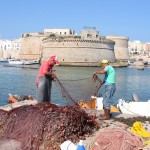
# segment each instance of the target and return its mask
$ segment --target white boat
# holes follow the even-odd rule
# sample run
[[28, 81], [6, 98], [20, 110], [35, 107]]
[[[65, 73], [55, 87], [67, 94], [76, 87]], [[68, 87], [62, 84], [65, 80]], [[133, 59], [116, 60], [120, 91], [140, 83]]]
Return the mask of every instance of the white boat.
[[8, 62], [9, 64], [20, 65], [28, 65], [39, 64], [39, 59], [33, 60], [19, 60], [13, 59], [9, 59]]
[[128, 102], [123, 99], [119, 99], [118, 101], [117, 108], [122, 112], [120, 113], [126, 114], [130, 114], [134, 115], [143, 116], [150, 117], [150, 100], [146, 101], [148, 102], [136, 101], [130, 101]]
[[39, 59], [35, 59], [37, 60], [25, 60], [23, 61], [24, 65], [28, 65], [39, 64]]
[[8, 59], [6, 58], [0, 58], [0, 62], [8, 62]]
[[24, 63], [24, 62], [19, 60], [13, 59], [9, 59], [8, 62], [9, 64], [18, 65], [23, 65]]

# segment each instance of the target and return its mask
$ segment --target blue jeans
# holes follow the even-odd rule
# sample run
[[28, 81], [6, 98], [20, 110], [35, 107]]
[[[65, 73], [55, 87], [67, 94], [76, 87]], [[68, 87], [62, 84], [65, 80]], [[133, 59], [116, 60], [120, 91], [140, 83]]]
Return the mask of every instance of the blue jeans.
[[110, 107], [112, 103], [112, 98], [116, 90], [116, 88], [115, 84], [105, 84], [105, 87], [103, 95], [103, 107], [108, 110], [110, 110]]
[[39, 81], [37, 92], [37, 97], [38, 103], [43, 102], [51, 102], [51, 93], [52, 79], [51, 77], [41, 77], [40, 76]]

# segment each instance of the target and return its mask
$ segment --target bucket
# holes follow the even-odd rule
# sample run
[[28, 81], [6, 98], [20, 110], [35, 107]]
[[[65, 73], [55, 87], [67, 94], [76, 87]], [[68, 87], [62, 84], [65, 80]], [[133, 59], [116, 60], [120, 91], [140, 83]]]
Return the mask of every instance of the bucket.
[[77, 146], [73, 143], [70, 141], [68, 140], [64, 142], [60, 145], [61, 150], [76, 150], [77, 148]]
[[96, 109], [99, 110], [103, 110], [103, 97], [97, 97], [96, 100]]

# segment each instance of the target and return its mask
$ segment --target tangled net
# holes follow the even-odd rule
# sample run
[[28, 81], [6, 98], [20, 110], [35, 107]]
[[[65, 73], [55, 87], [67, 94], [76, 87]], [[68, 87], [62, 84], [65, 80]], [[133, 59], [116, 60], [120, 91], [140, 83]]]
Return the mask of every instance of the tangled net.
[[31, 106], [22, 106], [14, 109], [8, 112], [0, 110], [0, 140], [3, 139], [14, 139], [21, 142], [21, 150], [59, 150], [60, 144], [66, 140], [70, 140], [75, 143], [79, 141], [79, 139], [83, 139], [87, 136], [88, 136], [92, 133], [97, 129], [99, 128], [97, 123], [95, 120], [95, 116], [90, 116], [82, 109], [78, 106], [65, 106], [61, 107], [54, 104], [46, 103], [41, 103], [34, 106], [30, 105]]

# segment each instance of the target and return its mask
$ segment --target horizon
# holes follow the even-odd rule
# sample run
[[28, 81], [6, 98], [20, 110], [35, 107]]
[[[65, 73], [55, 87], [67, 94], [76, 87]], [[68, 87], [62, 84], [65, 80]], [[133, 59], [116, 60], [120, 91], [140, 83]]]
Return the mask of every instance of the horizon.
[[80, 31], [83, 30], [83, 26], [95, 27], [98, 32], [99, 30], [100, 36], [111, 36], [109, 35], [118, 36], [124, 36], [129, 38], [129, 41], [140, 41], [144, 43], [150, 43], [150, 29], [149, 31], [150, 22], [147, 17], [150, 12], [149, 6], [150, 2], [149, 0], [141, 0], [135, 1], [137, 0], [128, 1], [130, 0], [122, 1], [118, 0], [112, 1], [107, 1], [109, 0], [103, 1], [98, 0], [88, 1], [90, 0], [84, 1], [78, 1], [80, 0], [72, 1], [67, 0], [63, 1], [53, 1], [45, 0], [41, 1], [31, 0], [19, 0], [21, 1], [15, 0], [11, 1], [7, 0], [3, 0], [1, 3], [0, 15], [1, 19], [0, 30], [0, 39], [6, 39], [11, 40], [20, 38], [22, 34], [33, 32], [43, 32], [45, 28], [52, 29], [54, 28], [59, 29], [73, 29], [79, 35]]

